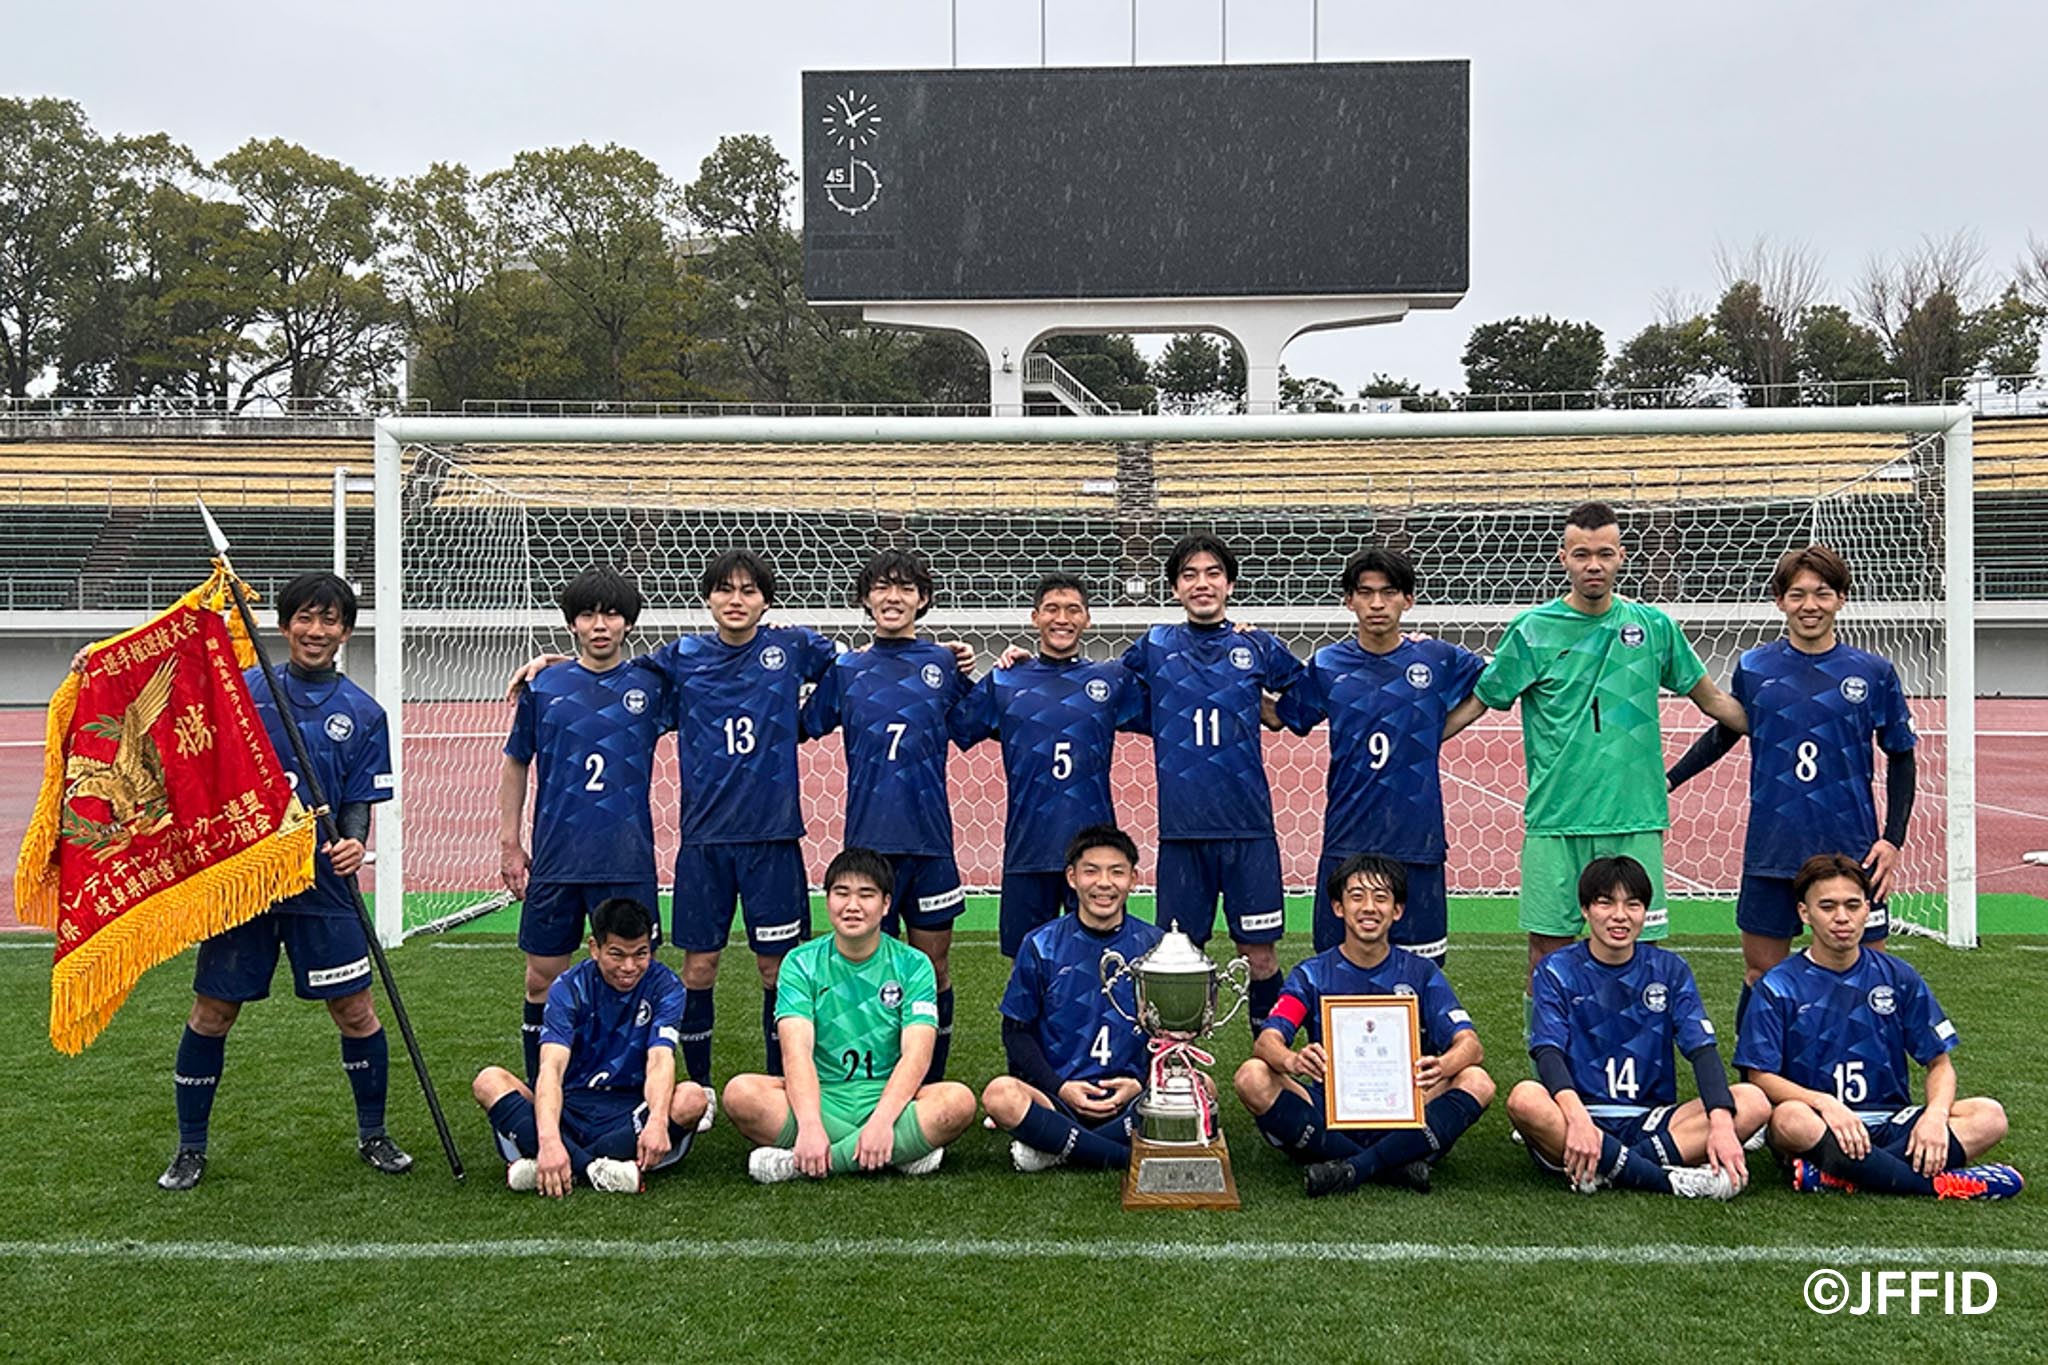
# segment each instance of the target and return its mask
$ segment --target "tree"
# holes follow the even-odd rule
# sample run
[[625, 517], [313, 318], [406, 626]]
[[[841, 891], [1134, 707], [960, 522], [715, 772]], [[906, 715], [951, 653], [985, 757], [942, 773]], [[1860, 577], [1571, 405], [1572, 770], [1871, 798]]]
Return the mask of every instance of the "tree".
[[1999, 378], [1999, 390], [2012, 393], [2027, 387], [2039, 364], [2043, 310], [2027, 299], [2015, 281], [1998, 299], [1974, 313], [1968, 323], [1969, 347], [1977, 353], [1979, 372]]
[[1034, 348], [1054, 358], [1084, 383], [1097, 397], [1114, 406], [1133, 411], [1143, 411], [1156, 403], [1158, 392], [1151, 382], [1150, 366], [1129, 335], [1118, 334], [1105, 335], [1071, 334], [1045, 338]]
[[400, 180], [392, 188], [387, 208], [393, 233], [390, 257], [394, 298], [410, 347], [412, 389], [436, 406], [458, 407], [462, 400], [480, 395], [479, 383], [491, 360], [490, 282], [504, 264], [502, 235], [495, 229], [481, 185], [465, 166], [436, 162], [419, 176]]
[[1282, 408], [1322, 412], [1340, 411], [1343, 391], [1333, 382], [1318, 376], [1298, 378], [1292, 376], [1283, 364], [1279, 376], [1279, 397]]
[[802, 247], [790, 221], [790, 200], [797, 178], [768, 137], [753, 134], [723, 137], [701, 164], [698, 177], [682, 193], [694, 223], [711, 237], [713, 243], [698, 265], [714, 286], [706, 321], [734, 353], [759, 398], [786, 402], [792, 395], [798, 348], [807, 348], [806, 366], [814, 379], [817, 349], [835, 329], [802, 295]]
[[1434, 412], [1449, 411], [1453, 406], [1452, 400], [1437, 389], [1424, 393], [1417, 382], [1376, 372], [1358, 391], [1359, 398], [1370, 400], [1377, 399], [1400, 398], [1402, 410], [1413, 412]]
[[1875, 401], [1881, 392], [1877, 383], [1889, 375], [1883, 340], [1875, 331], [1856, 322], [1846, 309], [1832, 303], [1810, 307], [1804, 315], [1797, 342], [1797, 369], [1802, 383], [1811, 386], [1805, 395], [1808, 402], [1823, 405], [1865, 403]]
[[1939, 400], [1944, 379], [1974, 373], [1981, 357], [1982, 336], [1973, 332], [1969, 323], [1983, 293], [1980, 276], [1982, 246], [1974, 234], [1962, 231], [1943, 239], [1924, 239], [1919, 248], [1896, 258], [1872, 260], [1857, 290], [1857, 303], [1866, 320], [1885, 344], [1890, 373], [1905, 382], [1910, 396], [1918, 401]]
[[104, 208], [115, 180], [115, 157], [108, 144], [93, 131], [78, 103], [47, 98], [26, 100], [0, 97], [0, 379], [12, 397], [24, 397], [29, 385], [57, 358], [67, 300], [76, 300], [83, 284], [100, 268], [110, 235]]
[[1818, 259], [1799, 243], [1776, 247], [1761, 235], [1740, 253], [1717, 246], [1716, 258], [1724, 289], [1712, 318], [1721, 365], [1732, 380], [1743, 386], [1749, 406], [1791, 405], [1797, 402], [1797, 336], [1805, 312], [1821, 295], [1821, 271]]
[[604, 396], [617, 400], [628, 398], [627, 355], [635, 330], [677, 268], [670, 238], [679, 207], [674, 187], [650, 159], [613, 143], [599, 148], [585, 145], [520, 152], [510, 168], [485, 176], [480, 183], [504, 235], [500, 248], [509, 257], [523, 257], [569, 301], [594, 330], [601, 352]]
[[237, 238], [228, 262], [253, 293], [251, 313], [257, 349], [255, 368], [241, 378], [236, 410], [266, 394], [271, 379], [283, 375], [286, 395], [293, 399], [329, 397], [377, 387], [396, 358], [391, 306], [382, 281], [372, 266], [384, 241], [378, 218], [385, 194], [377, 182], [339, 162], [280, 139], [249, 142], [217, 161], [213, 172], [233, 191], [246, 217], [246, 231]]
[[[1473, 328], [1463, 355], [1469, 392], [1474, 395], [1523, 394], [1567, 395], [1589, 393], [1598, 386], [1606, 363], [1605, 341], [1598, 326], [1544, 317], [1513, 317]], [[1562, 406], [1569, 400], [1555, 396], [1543, 406]]]
[[1222, 378], [1222, 350], [1215, 338], [1201, 333], [1183, 333], [1173, 336], [1151, 369], [1152, 377], [1162, 399], [1181, 409], [1197, 409], [1214, 403], [1219, 395]]
[[1646, 326], [1617, 351], [1607, 371], [1607, 382], [1623, 406], [1699, 406], [1709, 401], [1711, 386], [1724, 358], [1714, 325], [1703, 313], [1686, 317], [1670, 316]]

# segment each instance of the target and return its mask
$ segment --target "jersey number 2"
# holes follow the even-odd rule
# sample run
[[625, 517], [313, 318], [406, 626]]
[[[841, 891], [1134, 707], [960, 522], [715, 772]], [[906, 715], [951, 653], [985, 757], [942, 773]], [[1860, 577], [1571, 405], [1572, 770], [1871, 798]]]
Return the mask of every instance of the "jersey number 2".
[[584, 790], [592, 792], [601, 792], [606, 789], [603, 777], [605, 766], [604, 758], [601, 754], [593, 752], [586, 757], [584, 764], [588, 775]]

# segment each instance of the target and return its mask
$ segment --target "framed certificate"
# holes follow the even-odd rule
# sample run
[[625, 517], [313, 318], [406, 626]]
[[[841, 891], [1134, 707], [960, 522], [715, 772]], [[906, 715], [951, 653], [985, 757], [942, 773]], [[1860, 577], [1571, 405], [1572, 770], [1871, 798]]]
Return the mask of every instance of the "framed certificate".
[[1322, 1037], [1328, 1060], [1324, 1089], [1327, 1126], [1332, 1129], [1412, 1129], [1424, 1127], [1423, 1093], [1414, 1073], [1421, 1054], [1419, 1004], [1413, 995], [1325, 997], [1321, 1001]]

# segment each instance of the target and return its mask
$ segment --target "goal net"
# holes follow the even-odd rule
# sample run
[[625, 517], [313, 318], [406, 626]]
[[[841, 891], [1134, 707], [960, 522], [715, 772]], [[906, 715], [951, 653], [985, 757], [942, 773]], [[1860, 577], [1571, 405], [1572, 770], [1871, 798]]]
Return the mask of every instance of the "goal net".
[[[1356, 629], [1336, 586], [1345, 557], [1368, 544], [1400, 548], [1417, 563], [1421, 585], [1409, 626], [1487, 654], [1514, 613], [1565, 590], [1556, 554], [1564, 512], [1591, 497], [1618, 509], [1628, 554], [1618, 589], [1670, 612], [1724, 685], [1740, 652], [1783, 633], [1764, 583], [1782, 551], [1820, 541], [1844, 553], [1857, 577], [1841, 635], [1897, 664], [1921, 736], [1918, 803], [1891, 907], [1898, 922], [1961, 943], [1974, 941], [1973, 861], [1951, 847], [1970, 819], [1949, 726], [1969, 662], [1946, 649], [1955, 618], [1944, 587], [1952, 543], [1950, 454], [1967, 451], [1967, 423], [1943, 433], [1943, 409], [1096, 420], [398, 419], [379, 425], [378, 588], [402, 565], [402, 650], [378, 649], [380, 696], [402, 676], [402, 810], [379, 863], [380, 921], [390, 937], [504, 896], [497, 883], [495, 794], [510, 671], [534, 653], [572, 647], [553, 600], [563, 581], [588, 564], [610, 564], [633, 576], [649, 603], [637, 633], [641, 649], [708, 626], [696, 578], [711, 555], [736, 544], [765, 554], [783, 582], [772, 622], [810, 625], [851, 647], [869, 638], [850, 588], [863, 559], [885, 545], [911, 548], [929, 560], [939, 587], [925, 633], [972, 642], [986, 669], [1006, 645], [1031, 643], [1028, 612], [1036, 578], [1055, 568], [1080, 575], [1096, 601], [1088, 654], [1112, 658], [1148, 624], [1180, 615], [1161, 575], [1167, 547], [1190, 529], [1219, 533], [1243, 561], [1231, 615], [1273, 631], [1301, 656]], [[1494, 711], [1444, 748], [1451, 895], [1501, 897], [1515, 892], [1524, 782], [1518, 716]], [[1739, 879], [1747, 787], [1747, 745], [1674, 794], [1666, 863], [1673, 902], [1731, 900]], [[1286, 882], [1305, 894], [1318, 858], [1327, 748], [1322, 730], [1306, 738], [1268, 734], [1266, 753]], [[960, 868], [970, 887], [993, 889], [1000, 879], [1004, 786], [996, 745], [952, 756], [951, 789]], [[816, 877], [841, 837], [844, 775], [837, 737], [803, 747], [807, 866]], [[1146, 847], [1157, 829], [1149, 740], [1123, 736], [1114, 765], [1119, 816]], [[654, 796], [662, 882], [672, 864], [678, 796], [671, 741], [664, 740]], [[1710, 724], [1684, 698], [1664, 699], [1667, 761]], [[396, 605], [380, 590], [378, 620]]]

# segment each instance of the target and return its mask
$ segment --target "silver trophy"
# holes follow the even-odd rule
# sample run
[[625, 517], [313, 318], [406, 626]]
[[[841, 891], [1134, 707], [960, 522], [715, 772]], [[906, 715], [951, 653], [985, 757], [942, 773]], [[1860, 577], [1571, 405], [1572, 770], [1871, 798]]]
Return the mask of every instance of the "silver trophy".
[[[1213, 1087], [1203, 1069], [1215, 1059], [1198, 1045], [1244, 1006], [1249, 987], [1249, 962], [1240, 956], [1221, 969], [1174, 925], [1151, 950], [1130, 961], [1115, 951], [1105, 952], [1098, 967], [1104, 993], [1114, 1010], [1149, 1035], [1149, 1079], [1138, 1106], [1140, 1125], [1124, 1190], [1124, 1206], [1237, 1207], [1226, 1149], [1216, 1119]], [[1128, 976], [1137, 1010], [1134, 1018], [1119, 1002], [1114, 987]], [[1237, 995], [1219, 1016], [1220, 987], [1227, 981]]]

